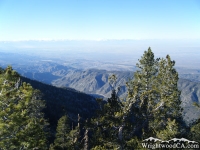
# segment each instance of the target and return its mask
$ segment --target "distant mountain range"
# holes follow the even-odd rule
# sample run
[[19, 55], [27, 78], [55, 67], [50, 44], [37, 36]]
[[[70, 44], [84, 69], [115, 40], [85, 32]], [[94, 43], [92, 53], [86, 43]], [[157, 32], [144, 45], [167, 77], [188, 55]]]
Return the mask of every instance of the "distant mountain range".
[[[8, 53], [4, 52], [0, 52], [0, 63], [2, 67], [6, 67], [8, 64], [12, 65], [14, 69], [18, 71], [22, 76], [45, 83], [53, 85], [59, 87], [63, 87], [59, 89], [65, 90], [62, 88], [70, 88], [75, 89], [78, 91], [86, 93], [96, 97], [102, 97], [106, 98], [110, 97], [111, 91], [108, 81], [108, 77], [113, 74], [116, 74], [117, 78], [117, 86], [121, 86], [121, 91], [120, 96], [123, 100], [125, 98], [127, 93], [125, 84], [128, 80], [132, 78], [135, 70], [136, 70], [135, 66], [131, 65], [127, 68], [126, 64], [120, 66], [120, 64], [105, 63], [96, 61], [92, 61], [85, 59], [79, 59], [73, 60], [73, 57], [64, 61], [65, 60], [59, 59], [50, 59], [49, 57], [45, 58], [36, 56], [32, 56], [24, 54]], [[181, 94], [182, 106], [184, 109], [183, 114], [184, 118], [188, 123], [198, 118], [200, 114], [198, 110], [193, 106], [193, 102], [199, 102], [200, 98], [200, 70], [196, 69], [190, 69], [177, 67], [177, 71], [178, 69], [180, 79], [178, 83], [179, 90], [182, 90]], [[97, 68], [106, 68], [106, 70], [99, 69]], [[54, 99], [60, 99], [59, 96]], [[90, 68], [96, 68], [94, 69], [88, 69]], [[124, 71], [128, 69], [130, 71]]]
[[[102, 97], [106, 98], [110, 97], [111, 91], [110, 86], [108, 82], [108, 77], [114, 73], [117, 77], [117, 82], [116, 86], [120, 86], [121, 90], [119, 94], [121, 99], [123, 99], [126, 97], [127, 91], [125, 84], [128, 80], [132, 78], [134, 72], [130, 71], [112, 71], [93, 69], [82, 70], [60, 65], [55, 64], [50, 62], [44, 64], [37, 67], [40, 71], [29, 69], [27, 73], [23, 69], [22, 75], [32, 79], [47, 83], [59, 87], [69, 87], [96, 97]], [[194, 102], [199, 102], [200, 98], [200, 82], [196, 82], [186, 79], [179, 79], [178, 86], [179, 90], [181, 90], [181, 94], [182, 106], [184, 108], [183, 113], [184, 118], [186, 121], [188, 123], [198, 118], [200, 113], [193, 105]]]

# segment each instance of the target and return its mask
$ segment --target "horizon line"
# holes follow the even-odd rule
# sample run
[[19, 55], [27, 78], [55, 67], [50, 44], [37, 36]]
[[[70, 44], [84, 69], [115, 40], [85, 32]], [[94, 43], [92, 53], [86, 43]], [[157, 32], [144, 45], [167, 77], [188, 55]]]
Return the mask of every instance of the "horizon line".
[[153, 40], [163, 40], [161, 41], [168, 40], [173, 40], [177, 41], [182, 40], [200, 40], [200, 39], [195, 39], [197, 38], [193, 39], [143, 39], [137, 38], [139, 39], [31, 39], [23, 40], [25, 39], [19, 40], [0, 40], [0, 42], [22, 42], [35, 41], [39, 41], [37, 42], [41, 41], [45, 41], [43, 42], [48, 41], [56, 41], [54, 42], [59, 41], [94, 41], [98, 42], [105, 41], [138, 41]]

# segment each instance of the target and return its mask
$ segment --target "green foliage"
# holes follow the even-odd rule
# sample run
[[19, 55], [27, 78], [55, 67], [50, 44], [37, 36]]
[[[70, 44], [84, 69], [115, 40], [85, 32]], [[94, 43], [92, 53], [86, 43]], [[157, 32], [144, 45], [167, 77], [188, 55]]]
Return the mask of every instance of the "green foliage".
[[155, 86], [153, 88], [157, 93], [157, 100], [153, 102], [157, 103], [156, 104], [152, 112], [153, 116], [153, 120], [150, 124], [151, 127], [155, 134], [156, 133], [160, 132], [165, 135], [162, 136], [164, 141], [164, 137], [168, 137], [169, 140], [172, 137], [178, 137], [180, 133], [175, 131], [173, 135], [170, 130], [164, 130], [165, 127], [169, 125], [169, 120], [173, 120], [177, 122], [176, 125], [177, 128], [181, 128], [180, 127], [182, 123], [182, 109], [180, 106], [181, 102], [180, 97], [181, 92], [178, 89], [177, 82], [178, 84], [178, 74], [174, 68], [175, 62], [171, 60], [169, 55], [167, 55], [165, 60], [163, 58], [159, 61], [158, 66], [159, 67], [158, 72], [156, 78]]
[[133, 137], [133, 138], [126, 142], [127, 146], [127, 149], [134, 149], [132, 148], [137, 149], [143, 150], [146, 148], [143, 148], [141, 144], [143, 142], [141, 140], [136, 137]]
[[[190, 132], [191, 136], [192, 139], [200, 143], [200, 116], [199, 119], [194, 122], [191, 126]], [[195, 107], [196, 105], [196, 109], [197, 107], [199, 112], [200, 108], [200, 105], [199, 104], [195, 102], [194, 105]]]
[[71, 130], [69, 134], [70, 140], [70, 144], [69, 148], [73, 149], [78, 150], [80, 146], [80, 128], [77, 126], [75, 129]]
[[179, 131], [178, 128], [178, 126], [175, 120], [175, 118], [172, 122], [170, 119], [168, 119], [166, 128], [160, 131], [156, 131], [157, 135], [158, 138], [164, 140], [168, 140], [173, 138], [177, 136]]
[[159, 90], [160, 98], [160, 102], [165, 104], [162, 104], [167, 106], [163, 108], [162, 111], [164, 111], [165, 117], [166, 118], [180, 118], [182, 110], [182, 109], [180, 106], [181, 103], [180, 98], [180, 92], [178, 89], [177, 82], [178, 84], [178, 75], [177, 71], [173, 68], [175, 64], [175, 62], [171, 60], [169, 55], [167, 55], [166, 59], [161, 59], [161, 61], [159, 63], [159, 70], [157, 78], [158, 78], [157, 88], [155, 88], [158, 92]]
[[69, 144], [70, 140], [69, 135], [68, 135], [70, 131], [69, 121], [67, 116], [65, 115], [61, 117], [58, 121], [56, 136], [56, 138], [54, 142], [55, 148], [56, 149], [66, 150], [69, 147], [70, 143]]
[[80, 128], [78, 125], [75, 129], [71, 129], [70, 126], [70, 122], [69, 118], [65, 115], [58, 120], [56, 136], [56, 137], [53, 144], [50, 145], [50, 150], [75, 150], [80, 148]]
[[200, 143], [200, 119], [195, 123], [197, 124], [194, 124], [191, 128], [192, 139]]
[[[181, 120], [181, 112], [182, 110], [180, 106], [181, 103], [180, 98], [180, 92], [177, 86], [178, 78], [178, 74], [174, 68], [175, 62], [171, 60], [169, 55], [167, 55], [166, 59], [161, 58], [154, 59], [154, 55], [150, 48], [149, 48], [147, 52], [146, 50], [136, 66], [140, 69], [134, 73], [134, 79], [127, 82], [128, 92], [128, 98], [126, 108], [125, 110], [129, 119], [135, 125], [129, 125], [132, 130], [133, 135], [140, 136], [144, 139], [148, 138], [148, 137], [152, 136], [156, 137], [158, 132], [162, 132], [167, 137], [171, 137], [171, 133], [166, 132], [162, 131], [165, 130], [165, 126], [170, 122], [167, 123], [167, 118], [175, 119], [177, 123]], [[174, 136], [178, 136], [178, 131], [177, 134], [172, 135]], [[179, 127], [179, 125], [176, 126]]]
[[108, 150], [103, 146], [97, 145], [99, 146], [95, 146], [94, 148], [91, 149], [94, 150]]
[[[24, 82], [30, 83], [32, 87], [41, 91], [42, 93], [42, 97], [45, 101], [46, 105], [44, 112], [45, 113], [45, 117], [47, 117], [50, 124], [50, 128], [52, 132], [52, 134], [56, 131], [56, 126], [59, 119], [67, 112], [67, 113], [75, 115], [80, 114], [84, 118], [91, 117], [94, 113], [97, 108], [98, 104], [94, 102], [95, 99], [91, 96], [73, 89], [67, 88], [60, 88], [50, 85], [49, 85], [23, 77], [20, 78]], [[53, 142], [54, 138], [52, 135], [52, 139]]]
[[119, 130], [122, 125], [123, 109], [123, 106], [121, 101], [120, 101], [115, 88], [116, 77], [115, 75], [111, 75], [113, 76], [109, 77], [109, 82], [111, 86], [112, 90], [111, 97], [109, 98], [108, 99], [106, 104], [102, 104], [103, 102], [103, 100], [101, 99], [97, 99], [97, 101], [99, 105], [99, 110], [97, 110], [97, 115], [96, 117], [92, 119], [92, 127], [93, 134], [91, 144], [94, 148], [105, 149], [117, 149], [121, 146], [123, 139], [120, 139], [119, 136]]
[[[45, 95], [48, 100], [47, 103], [48, 105], [47, 116], [52, 117], [51, 122], [53, 122], [57, 116], [62, 116], [58, 121], [54, 143], [51, 143], [49, 149], [52, 150], [72, 150], [87, 149], [97, 150], [112, 149], [116, 150], [129, 149], [143, 149], [141, 142], [145, 139], [151, 137], [167, 140], [183, 135], [182, 116], [182, 111], [180, 97], [180, 92], [177, 86], [178, 79], [178, 74], [174, 67], [175, 63], [168, 54], [165, 59], [154, 58], [154, 54], [149, 47], [136, 65], [138, 69], [134, 74], [134, 79], [127, 81], [128, 92], [127, 101], [122, 103], [119, 98], [118, 93], [121, 88], [116, 88], [116, 81], [117, 77], [113, 75], [109, 77], [109, 83], [112, 90], [111, 97], [105, 101], [97, 97], [95, 104], [99, 105], [98, 109], [95, 105], [89, 105], [83, 100], [84, 105], [78, 105], [74, 102], [84, 98], [88, 100], [91, 98], [83, 94], [71, 94], [70, 92], [65, 95], [66, 90], [62, 89], [57, 90], [53, 86], [51, 90], [45, 90]], [[47, 143], [45, 130], [47, 123], [43, 116], [42, 110], [45, 104], [41, 100], [41, 93], [37, 90], [33, 89], [31, 85], [26, 83], [21, 84], [20, 76], [10, 66], [5, 70], [0, 70], [0, 147], [3, 149], [47, 149]], [[198, 121], [191, 126], [191, 133], [189, 134], [193, 140], [199, 141], [200, 137], [200, 123]], [[87, 111], [83, 111], [90, 106], [92, 111], [97, 108], [95, 115], [91, 118], [84, 119], [80, 117], [79, 113], [85, 116], [92, 116], [92, 113], [89, 115]], [[74, 119], [62, 114], [66, 110], [70, 113], [78, 113], [78, 117]], [[72, 121], [78, 126], [70, 128], [70, 121]], [[40, 89], [45, 89], [44, 85], [40, 85]], [[70, 97], [70, 101], [65, 99]], [[196, 107], [200, 107], [198, 103]], [[59, 95], [55, 94], [63, 93]]]
[[0, 147], [3, 149], [47, 149], [47, 145], [46, 134], [44, 131], [46, 129], [47, 121], [43, 118], [43, 114], [41, 111], [44, 107], [43, 101], [39, 100], [40, 96], [40, 92], [32, 88], [30, 84], [23, 83], [21, 86], [20, 78], [19, 74], [13, 70], [11, 66], [8, 66], [5, 71], [1, 71], [0, 78], [0, 91], [1, 89], [0, 96]]
[[200, 103], [199, 105], [196, 101], [194, 104], [194, 106], [196, 106], [199, 110], [200, 108]]
[[180, 92], [177, 86], [178, 78], [178, 74], [174, 68], [175, 62], [171, 60], [170, 56], [167, 55], [166, 59], [161, 58], [154, 59], [154, 55], [150, 48], [146, 51], [145, 51], [138, 64], [136, 64], [139, 69], [134, 73], [134, 79], [127, 82], [128, 94], [127, 101], [123, 104], [120, 102], [115, 89], [116, 76], [112, 75], [109, 79], [112, 89], [111, 97], [108, 99], [106, 104], [102, 105], [102, 99], [97, 99], [100, 108], [97, 112], [97, 116], [92, 120], [93, 124], [93, 139], [92, 144], [94, 148], [104, 149], [143, 149], [141, 142], [145, 139], [153, 136], [164, 140], [168, 140], [172, 138], [177, 137], [182, 133], [181, 124], [182, 118], [181, 116], [182, 110], [180, 106], [181, 103], [180, 98]]

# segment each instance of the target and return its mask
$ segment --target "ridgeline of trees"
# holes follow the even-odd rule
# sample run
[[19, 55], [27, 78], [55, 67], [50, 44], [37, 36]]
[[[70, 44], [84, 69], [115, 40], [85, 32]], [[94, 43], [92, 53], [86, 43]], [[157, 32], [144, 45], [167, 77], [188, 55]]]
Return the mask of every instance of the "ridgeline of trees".
[[[81, 150], [79, 149], [90, 150], [125, 149], [129, 150], [134, 149], [142, 149], [141, 141], [150, 137], [158, 138], [162, 140], [169, 140], [173, 138], [186, 138], [200, 143], [200, 119], [186, 127], [182, 116], [182, 112], [180, 96], [181, 92], [177, 88], [178, 74], [174, 67], [176, 61], [172, 61], [169, 55], [164, 58], [159, 58], [155, 59], [150, 47], [143, 55], [137, 64], [138, 70], [134, 74], [134, 78], [127, 81], [128, 95], [125, 101], [121, 101], [118, 95], [120, 88], [115, 86], [116, 82], [116, 76], [112, 75], [108, 80], [112, 89], [111, 97], [106, 102], [98, 97], [96, 100], [98, 106], [95, 114], [91, 117], [83, 117], [82, 114], [78, 114], [76, 119], [71, 118], [67, 108], [63, 110], [64, 114], [58, 121], [55, 135], [48, 130], [53, 123], [48, 124], [47, 118], [44, 117], [44, 109], [45, 105], [41, 98], [42, 97], [40, 91], [34, 89], [29, 83], [21, 82], [20, 75], [9, 66], [4, 70], [0, 69], [0, 150], [12, 150], [39, 149], [44, 150], [48, 149], [53, 150]], [[53, 134], [55, 136], [54, 143], [49, 140]], [[50, 109], [47, 116], [51, 121]], [[55, 119], [56, 110], [52, 110]], [[199, 104], [195, 103], [196, 107], [200, 108]]]

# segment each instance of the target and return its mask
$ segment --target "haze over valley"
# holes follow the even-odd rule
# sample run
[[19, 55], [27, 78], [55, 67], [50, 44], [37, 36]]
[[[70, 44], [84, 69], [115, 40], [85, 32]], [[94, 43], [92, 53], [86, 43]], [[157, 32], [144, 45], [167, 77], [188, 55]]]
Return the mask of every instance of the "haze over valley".
[[[85, 93], [90, 94], [96, 97], [102, 97], [106, 98], [110, 97], [111, 91], [108, 81], [108, 77], [113, 74], [117, 74], [117, 85], [122, 87], [120, 95], [123, 100], [126, 97], [127, 91], [125, 84], [128, 80], [133, 78], [133, 74], [137, 69], [136, 64], [144, 52], [148, 47], [144, 47], [151, 43], [155, 46], [155, 50], [152, 49], [156, 57], [165, 57], [168, 53], [172, 59], [176, 61], [175, 67], [179, 73], [179, 88], [182, 92], [182, 98], [185, 116], [189, 122], [193, 119], [198, 117], [199, 113], [196, 113], [195, 107], [193, 106], [193, 102], [199, 102], [200, 94], [200, 71], [198, 58], [200, 53], [198, 52], [200, 45], [195, 41], [186, 44], [185, 47], [179, 47], [179, 41], [173, 45], [159, 46], [159, 40], [146, 41], [146, 44], [140, 43], [142, 41], [126, 40], [109, 40], [107, 41], [29, 41], [7, 42], [0, 42], [0, 63], [3, 68], [10, 65], [22, 75], [31, 79], [39, 81], [59, 87], [69, 87]], [[189, 47], [189, 45], [195, 43], [195, 47]], [[10, 45], [10, 49], [6, 48], [7, 43]], [[166, 41], [162, 41], [163, 44], [168, 42]]]

